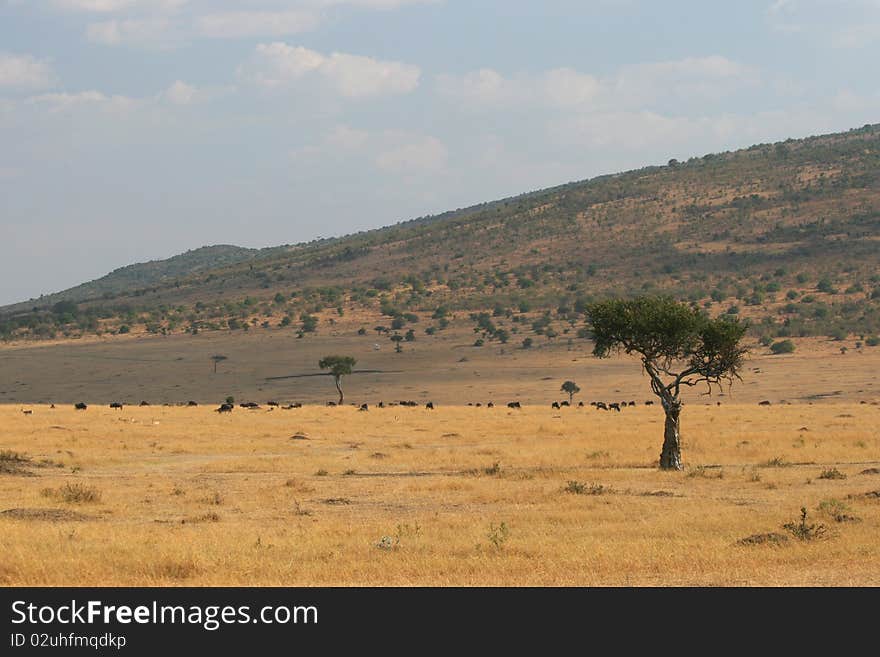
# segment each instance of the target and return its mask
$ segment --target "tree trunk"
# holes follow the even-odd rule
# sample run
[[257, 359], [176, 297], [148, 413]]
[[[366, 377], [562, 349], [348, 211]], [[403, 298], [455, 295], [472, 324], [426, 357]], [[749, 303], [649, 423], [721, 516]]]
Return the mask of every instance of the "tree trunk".
[[664, 441], [660, 459], [660, 468], [666, 470], [682, 470], [681, 453], [680, 422], [681, 402], [677, 399], [671, 400], [663, 400], [663, 406], [666, 414], [665, 423]]
[[334, 377], [335, 384], [337, 389], [339, 393], [339, 405], [343, 405], [344, 397], [341, 385], [341, 377], [336, 376], [338, 377]]

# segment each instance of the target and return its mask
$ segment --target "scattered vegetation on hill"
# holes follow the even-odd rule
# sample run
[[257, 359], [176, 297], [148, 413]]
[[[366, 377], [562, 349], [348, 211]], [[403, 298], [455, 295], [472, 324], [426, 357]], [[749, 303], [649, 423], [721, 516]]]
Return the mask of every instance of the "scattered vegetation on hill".
[[98, 281], [0, 311], [0, 339], [61, 338], [88, 334], [171, 333], [229, 330], [289, 329], [302, 337], [332, 329], [350, 312], [369, 312], [380, 322], [376, 333], [399, 342], [438, 334], [455, 321], [473, 323], [477, 344], [510, 342], [527, 349], [546, 341], [588, 338], [584, 309], [602, 298], [665, 294], [718, 315], [749, 318], [753, 336], [768, 345], [791, 338], [819, 335], [841, 340], [851, 336], [870, 347], [880, 329], [880, 277], [875, 262], [880, 230], [880, 125], [837, 134], [751, 147], [584, 181], [340, 238], [260, 250], [210, 246], [164, 261], [123, 268]]

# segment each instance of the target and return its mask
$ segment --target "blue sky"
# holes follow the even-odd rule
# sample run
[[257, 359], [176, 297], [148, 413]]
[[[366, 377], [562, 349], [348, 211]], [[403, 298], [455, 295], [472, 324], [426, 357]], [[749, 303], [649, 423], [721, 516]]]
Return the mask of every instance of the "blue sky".
[[880, 121], [880, 0], [773, 0], [730, 2], [599, 0], [0, 0], [0, 305], [67, 288], [133, 262], [165, 257], [206, 244], [227, 243], [259, 247], [347, 233], [601, 174], [780, 139], [837, 131]]

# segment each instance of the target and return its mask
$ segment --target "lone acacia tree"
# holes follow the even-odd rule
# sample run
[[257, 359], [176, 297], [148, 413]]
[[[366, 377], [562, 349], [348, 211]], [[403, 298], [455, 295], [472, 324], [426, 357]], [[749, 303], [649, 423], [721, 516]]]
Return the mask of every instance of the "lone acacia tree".
[[575, 393], [581, 392], [579, 386], [573, 381], [568, 380], [563, 383], [561, 387], [561, 391], [567, 393], [569, 396], [569, 403], [573, 403], [573, 397]]
[[747, 349], [740, 344], [748, 326], [738, 320], [725, 317], [712, 319], [700, 310], [666, 297], [641, 297], [629, 300], [609, 300], [589, 305], [586, 310], [595, 343], [593, 354], [601, 359], [615, 352], [636, 353], [641, 359], [644, 370], [649, 376], [652, 390], [660, 399], [666, 415], [663, 447], [660, 458], [660, 469], [682, 470], [680, 435], [681, 387], [706, 383], [710, 395], [714, 385], [721, 387], [723, 382], [732, 383], [734, 378], [741, 379], [739, 372]]
[[344, 398], [343, 391], [341, 385], [342, 376], [351, 374], [353, 368], [356, 363], [356, 359], [350, 356], [331, 355], [325, 357], [319, 361], [319, 365], [320, 369], [329, 369], [331, 374], [334, 378], [335, 385], [339, 394], [339, 404], [343, 404]]
[[213, 371], [216, 375], [217, 371], [217, 366], [219, 363], [228, 359], [228, 357], [220, 354], [216, 354], [211, 356], [211, 360], [213, 361]]

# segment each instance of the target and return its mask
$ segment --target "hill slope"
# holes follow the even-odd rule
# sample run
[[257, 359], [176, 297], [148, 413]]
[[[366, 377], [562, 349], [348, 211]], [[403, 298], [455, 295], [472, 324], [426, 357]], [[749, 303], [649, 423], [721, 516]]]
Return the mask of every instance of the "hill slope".
[[[400, 330], [419, 312], [433, 315], [435, 331], [443, 328], [443, 314], [465, 309], [488, 337], [496, 337], [494, 321], [516, 330], [524, 323], [538, 336], [576, 328], [584, 301], [609, 294], [666, 293], [703, 305], [712, 312], [740, 313], [752, 317], [767, 336], [873, 334], [880, 330], [880, 271], [880, 126], [867, 126], [849, 132], [769, 144], [588, 180], [345, 237], [257, 251], [228, 247], [222, 261], [212, 252], [195, 267], [193, 256], [171, 265], [173, 259], [112, 273], [107, 279], [61, 293], [57, 298], [78, 301], [78, 307], [52, 313], [54, 298], [41, 300], [39, 310], [22, 313], [22, 304], [0, 311], [0, 336], [33, 337], [146, 327], [151, 332], [289, 325], [309, 332], [315, 325], [336, 324], [347, 310], [396, 318]], [[497, 321], [478, 315], [489, 310]]]

